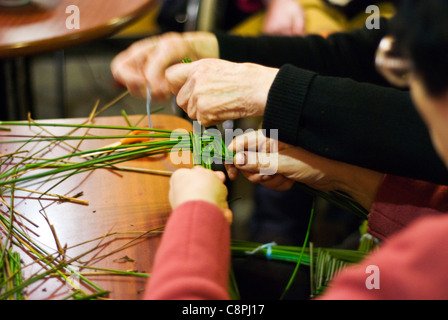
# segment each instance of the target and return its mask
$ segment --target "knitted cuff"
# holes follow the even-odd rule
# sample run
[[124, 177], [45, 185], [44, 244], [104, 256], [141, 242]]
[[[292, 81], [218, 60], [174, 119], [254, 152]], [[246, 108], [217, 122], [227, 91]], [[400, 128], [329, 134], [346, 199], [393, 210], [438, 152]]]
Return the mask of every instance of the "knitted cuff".
[[274, 129], [278, 129], [278, 139], [289, 144], [296, 145], [297, 137], [299, 130], [300, 119], [309, 86], [316, 74], [316, 73], [289, 65], [283, 65], [272, 85], [269, 93], [263, 121], [263, 127], [266, 131], [267, 136], [270, 137], [270, 130]]

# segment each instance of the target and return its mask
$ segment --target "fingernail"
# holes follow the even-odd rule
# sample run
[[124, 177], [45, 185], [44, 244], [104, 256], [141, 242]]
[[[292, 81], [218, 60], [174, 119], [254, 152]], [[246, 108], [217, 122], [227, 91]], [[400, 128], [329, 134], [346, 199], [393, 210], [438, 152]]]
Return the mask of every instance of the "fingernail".
[[246, 163], [246, 155], [243, 153], [239, 153], [237, 154], [236, 154], [235, 158], [235, 162], [237, 165], [244, 166]]
[[261, 178], [262, 181], [267, 181], [271, 179], [273, 177], [270, 175], [263, 175]]

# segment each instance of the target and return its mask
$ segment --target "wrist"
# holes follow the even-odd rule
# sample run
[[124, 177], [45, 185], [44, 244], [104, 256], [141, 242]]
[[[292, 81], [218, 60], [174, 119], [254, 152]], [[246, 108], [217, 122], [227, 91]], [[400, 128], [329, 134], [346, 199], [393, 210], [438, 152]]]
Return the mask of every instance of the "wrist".
[[255, 84], [256, 92], [253, 96], [254, 100], [254, 105], [256, 105], [256, 112], [253, 116], [263, 116], [265, 112], [268, 101], [269, 94], [270, 90], [279, 71], [279, 69], [275, 68], [263, 67], [263, 74], [257, 78], [260, 79], [260, 83]]
[[268, 132], [272, 129], [278, 129], [278, 139], [286, 143], [293, 145], [297, 145], [297, 137], [298, 123], [300, 122], [305, 106], [305, 98], [307, 94], [309, 86], [317, 74], [313, 72], [295, 67], [291, 65], [284, 65], [279, 70], [269, 90], [267, 102], [263, 117], [263, 127]]
[[214, 200], [206, 197], [196, 196], [186, 196], [176, 199], [172, 205], [172, 208], [173, 210], [187, 203], [194, 202], [206, 202], [213, 205], [220, 206]]
[[216, 204], [201, 200], [191, 200], [178, 205], [175, 209], [173, 208], [172, 216], [185, 213], [190, 213], [194, 211], [201, 215], [201, 217], [207, 216], [208, 217], [215, 216], [211, 219], [215, 219], [221, 217], [229, 223], [229, 225], [232, 223], [233, 217], [231, 210], [227, 208], [225, 210]]
[[376, 194], [384, 178], [384, 174], [367, 169], [366, 169], [349, 165], [347, 174], [343, 174], [344, 178], [335, 183], [336, 189], [344, 192], [348, 194], [359, 204], [367, 210], [370, 211], [372, 205], [376, 196]]

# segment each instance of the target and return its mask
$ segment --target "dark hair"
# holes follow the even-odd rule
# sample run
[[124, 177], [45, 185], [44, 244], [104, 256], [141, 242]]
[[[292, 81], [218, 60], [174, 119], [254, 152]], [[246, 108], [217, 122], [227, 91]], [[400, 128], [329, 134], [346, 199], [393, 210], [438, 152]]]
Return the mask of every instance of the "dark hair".
[[390, 30], [395, 39], [398, 50], [403, 52], [408, 55], [411, 59], [416, 72], [421, 76], [429, 93], [436, 96], [440, 95], [448, 90], [448, 0], [403, 0], [395, 15], [390, 22]]

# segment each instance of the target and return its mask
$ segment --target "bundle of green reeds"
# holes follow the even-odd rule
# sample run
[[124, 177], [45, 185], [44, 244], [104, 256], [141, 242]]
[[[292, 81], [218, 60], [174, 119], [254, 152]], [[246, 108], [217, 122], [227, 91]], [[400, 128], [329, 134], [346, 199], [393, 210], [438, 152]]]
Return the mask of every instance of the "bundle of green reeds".
[[[0, 174], [0, 186], [10, 185], [24, 181], [34, 181], [48, 176], [52, 176], [69, 171], [78, 172], [101, 168], [112, 168], [116, 164], [144, 157], [154, 156], [166, 153], [190, 150], [201, 159], [201, 164], [211, 169], [212, 157], [228, 160], [230, 156], [225, 146], [221, 145], [216, 149], [216, 142], [205, 141], [200, 135], [151, 128], [115, 126], [81, 125], [46, 123], [0, 122], [0, 125], [17, 126], [37, 126], [42, 127], [51, 126], [66, 127], [128, 130], [148, 133], [132, 135], [133, 139], [156, 139], [151, 141], [132, 144], [132, 148], [119, 145], [91, 150], [70, 153], [60, 157], [49, 159], [37, 159], [32, 156], [25, 157], [16, 165]], [[124, 139], [130, 136], [126, 134], [109, 136], [78, 136], [34, 137], [24, 140], [7, 140], [0, 143], [17, 143], [22, 142], [25, 144], [20, 149], [27, 144], [45, 141], [56, 142], [70, 140], [107, 139]], [[2, 164], [21, 154], [19, 149], [16, 153], [5, 155]], [[81, 162], [71, 162], [66, 160], [75, 157], [87, 157]], [[207, 157], [202, 154], [204, 149], [208, 149], [213, 145], [214, 149], [207, 153]], [[29, 174], [38, 169], [50, 169], [34, 174]]]
[[[232, 255], [236, 257], [256, 257], [260, 259], [267, 259], [277, 261], [282, 261], [296, 264], [296, 266], [302, 265], [308, 267], [311, 286], [311, 298], [321, 295], [325, 290], [330, 282], [337, 274], [341, 270], [347, 266], [359, 262], [374, 248], [373, 243], [365, 237], [366, 241], [361, 241], [360, 246], [358, 250], [327, 248], [314, 248], [313, 243], [303, 247], [278, 245], [274, 243], [262, 244], [246, 241], [232, 240]], [[288, 291], [291, 284], [295, 277], [295, 273], [293, 273], [289, 282], [280, 298], [283, 298]]]

